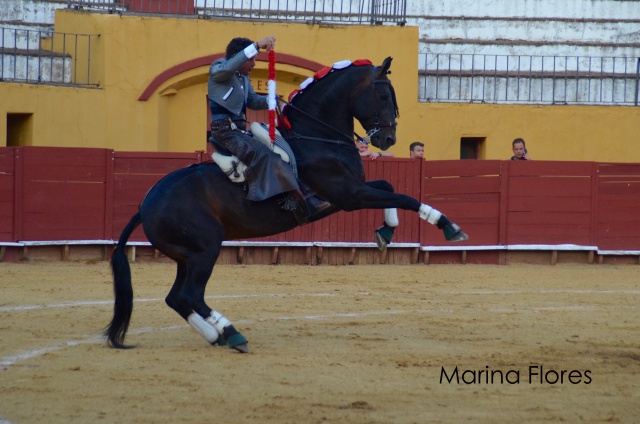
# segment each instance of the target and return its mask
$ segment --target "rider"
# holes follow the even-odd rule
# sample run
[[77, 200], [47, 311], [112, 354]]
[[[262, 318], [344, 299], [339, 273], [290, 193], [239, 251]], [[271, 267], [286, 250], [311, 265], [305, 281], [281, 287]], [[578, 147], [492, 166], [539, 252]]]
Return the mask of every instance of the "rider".
[[263, 144], [246, 133], [246, 109], [263, 110], [268, 108], [267, 96], [256, 94], [248, 76], [255, 65], [255, 57], [260, 49], [273, 50], [275, 45], [275, 36], [268, 36], [256, 42], [243, 38], [233, 38], [226, 48], [226, 57], [214, 61], [210, 66], [208, 86], [208, 95], [211, 111], [211, 134], [219, 144], [241, 160], [247, 167], [245, 175], [248, 186], [247, 200], [261, 201], [282, 193], [290, 193], [302, 207], [305, 219], [329, 207], [329, 203], [317, 198], [298, 182], [290, 166], [283, 162], [280, 157]]

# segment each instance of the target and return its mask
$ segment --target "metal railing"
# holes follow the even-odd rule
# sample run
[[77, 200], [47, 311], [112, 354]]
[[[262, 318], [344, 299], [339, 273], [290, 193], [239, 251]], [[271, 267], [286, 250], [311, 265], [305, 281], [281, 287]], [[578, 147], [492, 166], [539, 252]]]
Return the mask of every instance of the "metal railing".
[[402, 25], [406, 24], [407, 0], [68, 0], [67, 8], [104, 10], [113, 13], [140, 13], [197, 15], [204, 18], [242, 19], [268, 21], [297, 21], [309, 23], [329, 22], [336, 24], [368, 24], [379, 25], [387, 23]]
[[441, 54], [427, 53], [421, 55], [419, 63], [419, 100], [425, 102], [477, 102], [500, 103], [555, 104], [585, 104], [638, 105], [640, 74], [640, 58], [630, 57], [550, 56], [523, 56], [460, 54]]
[[36, 30], [9, 28], [0, 27], [0, 81], [12, 82], [71, 85], [96, 87], [100, 84], [92, 73], [92, 46], [99, 35], [59, 33], [48, 30]]

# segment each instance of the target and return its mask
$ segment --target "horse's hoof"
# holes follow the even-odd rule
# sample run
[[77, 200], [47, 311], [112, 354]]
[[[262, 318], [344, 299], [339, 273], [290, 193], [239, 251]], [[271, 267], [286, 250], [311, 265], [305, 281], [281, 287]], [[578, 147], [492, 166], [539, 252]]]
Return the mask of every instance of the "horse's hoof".
[[391, 241], [394, 232], [394, 228], [383, 225], [382, 227], [378, 228], [374, 234], [375, 239], [378, 249], [382, 251], [386, 250], [387, 246]]
[[235, 346], [233, 346], [233, 349], [235, 349], [241, 353], [250, 353], [248, 346], [248, 343], [242, 343], [242, 344]]
[[450, 242], [457, 242], [464, 241], [468, 239], [468, 235], [462, 231], [460, 227], [456, 224], [451, 222], [443, 227], [443, 231], [445, 236], [445, 239]]
[[241, 334], [241, 333], [237, 332], [232, 335], [225, 341], [226, 345], [232, 348], [237, 350], [242, 353], [249, 353], [248, 342], [246, 338]]
[[375, 235], [374, 235], [377, 246], [380, 251], [382, 251], [386, 250], [388, 242], [377, 232], [375, 232]]

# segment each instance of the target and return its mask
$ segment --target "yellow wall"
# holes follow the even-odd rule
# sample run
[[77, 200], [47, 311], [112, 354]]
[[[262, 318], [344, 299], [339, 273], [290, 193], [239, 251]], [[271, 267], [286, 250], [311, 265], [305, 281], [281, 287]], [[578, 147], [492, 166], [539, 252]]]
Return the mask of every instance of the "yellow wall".
[[425, 142], [425, 156], [429, 159], [460, 159], [460, 137], [486, 137], [485, 148], [481, 153], [481, 159], [508, 159], [512, 156], [511, 143], [518, 136], [526, 141], [528, 151], [533, 159], [543, 160], [640, 162], [640, 107], [588, 106], [489, 105], [484, 104], [445, 104], [429, 103], [421, 104], [416, 119], [421, 125], [423, 135], [414, 138]]
[[[518, 136], [525, 139], [533, 159], [640, 162], [640, 107], [548, 106], [422, 103], [417, 102], [418, 30], [414, 27], [376, 26], [344, 26], [242, 22], [178, 18], [123, 16], [65, 10], [56, 12], [56, 32], [100, 34], [91, 44], [91, 77], [101, 85], [99, 89], [76, 88], [7, 83], [0, 83], [0, 147], [7, 144], [7, 113], [32, 114], [30, 139], [33, 145], [50, 146], [111, 148], [122, 151], [191, 151], [206, 149], [206, 86], [208, 65], [189, 70], [164, 82], [146, 102], [137, 99], [155, 77], [172, 67], [190, 60], [223, 52], [230, 38], [241, 36], [256, 39], [273, 34], [277, 39], [276, 51], [328, 65], [339, 60], [367, 58], [379, 65], [386, 56], [394, 57], [391, 78], [397, 94], [400, 111], [397, 145], [389, 150], [399, 157], [408, 157], [408, 145], [413, 141], [425, 141], [426, 159], [459, 159], [461, 137], [485, 137], [481, 157], [487, 159], [505, 159], [511, 156], [511, 141]], [[278, 93], [285, 96], [312, 72], [289, 65], [280, 64], [277, 68]], [[259, 62], [252, 74], [253, 85], [258, 90], [267, 82], [266, 63]]]

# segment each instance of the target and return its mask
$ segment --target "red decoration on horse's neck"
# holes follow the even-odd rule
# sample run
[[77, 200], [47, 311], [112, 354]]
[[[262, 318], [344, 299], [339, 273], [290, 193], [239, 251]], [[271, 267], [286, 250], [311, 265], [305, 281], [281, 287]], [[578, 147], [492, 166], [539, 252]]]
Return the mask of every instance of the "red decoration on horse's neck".
[[302, 93], [308, 86], [316, 81], [321, 79], [328, 75], [329, 73], [341, 70], [353, 66], [371, 66], [373, 65], [371, 61], [367, 59], [357, 59], [356, 61], [350, 62], [346, 60], [334, 63], [331, 67], [326, 67], [321, 69], [314, 74], [313, 77], [309, 78], [301, 83], [299, 88], [290, 93], [288, 97], [289, 103], [297, 95]]

